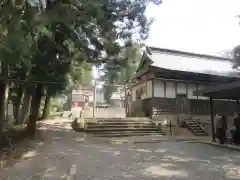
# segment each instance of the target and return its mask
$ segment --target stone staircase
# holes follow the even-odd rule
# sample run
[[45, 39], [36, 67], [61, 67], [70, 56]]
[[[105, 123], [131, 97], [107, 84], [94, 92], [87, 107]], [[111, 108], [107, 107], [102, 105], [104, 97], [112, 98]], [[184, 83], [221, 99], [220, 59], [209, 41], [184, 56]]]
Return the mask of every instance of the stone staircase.
[[187, 128], [193, 133], [197, 136], [206, 136], [208, 135], [206, 131], [205, 130], [197, 120], [191, 119], [187, 119], [184, 121]]
[[91, 133], [96, 137], [121, 137], [134, 136], [155, 135], [163, 135], [163, 133], [159, 127], [149, 119], [148, 118], [144, 118], [138, 117], [140, 118], [100, 118], [96, 120], [98, 121], [88, 121], [87, 119], [86, 123], [85, 132]]

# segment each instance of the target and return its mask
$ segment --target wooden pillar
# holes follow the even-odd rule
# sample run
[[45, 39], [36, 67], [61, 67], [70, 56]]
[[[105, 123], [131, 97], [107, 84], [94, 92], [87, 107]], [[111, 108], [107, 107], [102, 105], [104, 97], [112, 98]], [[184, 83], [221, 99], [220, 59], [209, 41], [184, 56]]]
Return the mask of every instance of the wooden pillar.
[[166, 98], [166, 92], [167, 90], [166, 86], [167, 84], [165, 80], [164, 82], [164, 98]]
[[145, 99], [148, 98], [148, 90], [147, 83], [148, 79], [147, 81], [147, 77], [146, 75], [144, 80], [145, 82], [145, 91], [146, 92], [145, 95], [146, 93], [145, 97], [146, 95]]
[[[236, 104], [235, 113], [238, 114], [239, 114], [239, 107], [240, 103], [238, 99], [236, 102]], [[234, 113], [234, 115], [235, 115], [235, 114]]]
[[155, 94], [154, 96], [155, 92], [155, 89], [154, 91], [155, 85], [155, 81], [156, 81], [154, 77], [152, 80], [152, 97], [151, 98], [152, 100], [150, 101], [151, 105], [150, 104], [151, 108], [150, 106], [151, 114], [152, 119], [153, 117], [154, 114], [153, 113], [153, 98], [154, 100]]
[[125, 110], [125, 117], [128, 117], [128, 110], [129, 106], [128, 103], [129, 103], [128, 99], [127, 86], [127, 82], [124, 87], [124, 104], [125, 108], [124, 106]]
[[96, 89], [97, 83], [95, 78], [94, 83], [93, 96], [93, 118], [95, 118], [96, 104]]
[[155, 79], [152, 79], [152, 98], [155, 97], [154, 94], [155, 83]]
[[175, 80], [174, 84], [175, 92], [175, 107], [177, 111], [177, 119], [178, 117], [178, 116], [180, 112], [179, 113], [179, 108], [177, 107], [179, 107], [177, 99], [177, 83]]
[[215, 142], [216, 141], [215, 136], [215, 126], [214, 119], [213, 104], [213, 99], [214, 98], [210, 97], [210, 116], [211, 122], [212, 136], [212, 141]]
[[186, 82], [186, 98], [184, 100], [184, 114], [185, 112], [188, 116], [190, 111], [189, 108], [190, 108], [189, 105], [190, 101], [189, 94], [189, 84], [190, 83]]

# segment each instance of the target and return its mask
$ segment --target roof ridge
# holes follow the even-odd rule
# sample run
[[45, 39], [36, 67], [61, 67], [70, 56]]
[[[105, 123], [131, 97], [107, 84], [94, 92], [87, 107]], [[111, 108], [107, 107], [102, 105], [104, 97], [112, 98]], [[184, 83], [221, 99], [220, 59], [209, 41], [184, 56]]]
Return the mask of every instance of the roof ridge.
[[197, 57], [209, 59], [215, 59], [227, 61], [233, 61], [234, 59], [222, 57], [211, 55], [195, 53], [183, 51], [170, 49], [162, 48], [147, 46], [146, 48], [146, 52], [151, 55], [151, 51], [157, 51], [166, 53], [179, 55], [186, 56]]

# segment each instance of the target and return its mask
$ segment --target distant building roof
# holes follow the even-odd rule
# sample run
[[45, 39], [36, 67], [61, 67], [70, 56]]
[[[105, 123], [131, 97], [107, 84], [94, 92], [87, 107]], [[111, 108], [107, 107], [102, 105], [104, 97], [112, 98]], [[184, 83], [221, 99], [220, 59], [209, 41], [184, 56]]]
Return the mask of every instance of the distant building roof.
[[[198, 54], [167, 49], [158, 48], [152, 47], [148, 47], [143, 56], [142, 61], [146, 61], [147, 58], [151, 61], [150, 65], [155, 67], [178, 71], [191, 72], [205, 74], [217, 75], [226, 76], [236, 77], [237, 75], [237, 71], [232, 68], [233, 66], [233, 59], [214, 56], [208, 55]], [[144, 63], [145, 62], [141, 62], [139, 68], [140, 69], [141, 69]]]

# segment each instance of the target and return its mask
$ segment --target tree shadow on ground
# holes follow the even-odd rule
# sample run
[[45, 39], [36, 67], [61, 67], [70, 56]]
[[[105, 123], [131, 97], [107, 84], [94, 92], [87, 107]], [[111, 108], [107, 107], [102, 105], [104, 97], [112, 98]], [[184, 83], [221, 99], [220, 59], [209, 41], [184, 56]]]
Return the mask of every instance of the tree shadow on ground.
[[[67, 122], [60, 123], [55, 121], [53, 124], [43, 123], [39, 122], [37, 125], [36, 135], [31, 143], [31, 146], [25, 147], [22, 149], [18, 149], [18, 159], [4, 167], [4, 169], [0, 170], [0, 179], [9, 179], [13, 180], [24, 179], [40, 179], [44, 178], [51, 179], [66, 179], [69, 169], [65, 167], [67, 163], [64, 161], [66, 160], [65, 156], [72, 155], [71, 151], [62, 150], [61, 145], [59, 148], [57, 143], [61, 140], [68, 142], [69, 141], [77, 141], [77, 133], [74, 132], [68, 127], [69, 123]], [[24, 142], [20, 144], [24, 147]], [[58, 143], [64, 145], [67, 143]], [[71, 164], [68, 165], [71, 167]]]
[[0, 169], [5, 168], [11, 166], [20, 161], [24, 159], [27, 159], [32, 157], [36, 154], [33, 152], [35, 152], [37, 148], [43, 145], [43, 143], [39, 141], [33, 140], [33, 138], [26, 138], [18, 142], [7, 147], [2, 148], [0, 152]]
[[200, 160], [195, 159], [183, 161], [181, 160], [179, 161], [180, 157], [175, 157], [173, 157], [177, 159], [173, 159], [170, 157], [162, 159], [161, 158], [161, 163], [156, 163], [149, 166], [144, 169], [143, 170], [143, 174], [153, 177], [162, 179], [163, 178], [179, 178], [186, 179], [190, 178], [199, 179], [207, 179], [212, 176], [212, 179], [239, 179], [240, 177], [239, 166], [236, 165], [228, 162], [227, 161], [225, 165], [219, 165], [209, 162], [204, 162]]
[[[136, 145], [127, 147], [127, 151], [132, 152], [132, 156], [127, 156], [125, 152], [126, 151], [126, 147], [121, 148], [121, 146], [111, 144], [105, 145], [102, 144], [98, 141], [95, 142], [100, 146], [89, 143], [84, 145], [85, 149], [90, 149], [94, 148], [98, 151], [88, 157], [95, 159], [100, 164], [98, 168], [100, 168], [101, 163], [107, 159], [110, 161], [108, 156], [106, 159], [99, 160], [96, 155], [100, 153], [99, 157], [105, 157], [100, 154], [107, 154], [115, 158], [115, 162], [121, 161], [117, 157], [123, 158], [129, 166], [135, 167], [132, 172], [123, 175], [127, 180], [131, 177], [139, 177], [140, 175], [154, 179], [167, 179], [171, 178], [180, 179], [188, 179], [194, 177], [193, 179], [209, 179], [210, 176], [213, 179], [240, 179], [240, 156], [236, 155], [235, 151], [231, 156], [231, 151], [227, 151], [229, 154], [224, 155], [220, 154], [213, 157], [209, 157], [208, 153], [212, 154], [216, 153], [216, 149], [207, 145], [195, 144], [196, 147], [201, 146], [199, 149], [200, 153], [194, 152], [187, 153], [180, 149], [176, 152], [172, 152], [165, 148], [159, 148], [154, 151], [148, 147], [140, 148]], [[70, 126], [69, 123], [64, 124], [62, 123], [57, 123], [53, 125], [54, 127], [54, 138], [60, 140], [66, 138], [70, 141], [76, 142], [79, 134], [80, 133], [72, 132], [71, 128], [65, 128]], [[69, 155], [74, 155], [79, 156], [81, 152], [74, 150], [70, 147], [68, 151]], [[44, 132], [51, 133], [52, 124], [50, 127], [44, 125], [47, 130]], [[102, 168], [107, 168], [110, 166], [102, 165]], [[122, 167], [114, 165], [115, 168], [122, 168]], [[185, 142], [186, 146], [189, 144]], [[195, 146], [192, 143], [191, 146]], [[87, 159], [83, 160], [87, 162]], [[86, 137], [84, 137], [84, 142]]]
[[[37, 149], [44, 145], [45, 141], [49, 141], [47, 137], [46, 139], [47, 136], [62, 137], [66, 136], [65, 131], [69, 131], [71, 130], [66, 128], [68, 123], [61, 123], [57, 122], [52, 125], [45, 124], [43, 120], [43, 122], [39, 122], [37, 125], [37, 132], [35, 136], [29, 136], [29, 135], [24, 127], [23, 128], [15, 129], [11, 129], [5, 132], [1, 135], [0, 142], [0, 169], [1, 169], [12, 166], [13, 165], [20, 161], [27, 159], [29, 160], [35, 156], [36, 156], [36, 153]], [[44, 128], [50, 130], [45, 135], [44, 129]], [[56, 135], [55, 131], [59, 131], [57, 132], [61, 133], [57, 136]]]
[[38, 130], [36, 136], [36, 140], [44, 145], [34, 151], [28, 151], [26, 160], [17, 163], [14, 167], [1, 172], [2, 177], [13, 180], [22, 179], [35, 179], [39, 178], [55, 179], [66, 178], [70, 167], [76, 163], [78, 174], [77, 179], [83, 179], [87, 177], [90, 179], [117, 179], [117, 177], [121, 179], [149, 179], [154, 180], [174, 179], [178, 180], [191, 179], [195, 180], [210, 179], [240, 179], [240, 155], [234, 151], [222, 150], [217, 150], [211, 146], [201, 144], [179, 143], [173, 143], [139, 144], [129, 145], [127, 144], [117, 145], [101, 142], [97, 139], [86, 136], [82, 133], [77, 133], [72, 130], [69, 122], [57, 122], [50, 124], [43, 123], [38, 125]]
[[[206, 147], [206, 152], [201, 153], [201, 155], [191, 155], [191, 153], [183, 153], [179, 148], [179, 152], [174, 152], [174, 153], [166, 151], [162, 156], [155, 159], [153, 158], [149, 159], [145, 159], [146, 165], [142, 170], [142, 173], [146, 175], [154, 178], [163, 179], [173, 178], [178, 179], [209, 179], [211, 176], [211, 179], [240, 179], [240, 155], [236, 155], [236, 152], [232, 151], [228, 154], [222, 155], [217, 155], [213, 157], [209, 157], [208, 153], [213, 154], [215, 152], [208, 152], [211, 151], [211, 147]], [[231, 156], [231, 152], [233, 153]], [[204, 150], [204, 148], [201, 149]]]
[[[189, 179], [212, 179], [233, 180], [240, 179], [240, 154], [234, 151], [224, 151], [225, 153], [220, 149], [217, 151], [213, 148], [200, 144], [201, 145], [192, 144], [200, 153], [198, 154], [195, 150], [192, 152], [186, 152], [180, 148], [178, 149], [172, 150], [168, 147], [164, 148], [152, 149], [148, 144], [143, 147], [136, 145], [126, 147], [120, 146], [112, 146], [110, 147], [86, 145], [86, 148], [92, 149], [96, 149], [96, 152], [91, 154], [91, 157], [87, 161], [91, 161], [91, 159], [96, 159], [102, 171], [107, 171], [107, 168], [120, 169], [119, 176], [124, 177], [121, 179], [152, 179], [150, 180], [159, 179], [182, 179], [180, 180]], [[107, 155], [111, 157], [104, 158], [107, 159], [107, 163], [102, 159]], [[185, 145], [189, 147], [188, 143], [181, 143]], [[170, 143], [174, 145], [179, 143]], [[216, 155], [211, 157], [211, 154]], [[132, 171], [127, 171], [128, 168]], [[215, 153], [218, 151], [222, 153]], [[125, 162], [122, 164], [118, 162]], [[167, 143], [163, 143], [163, 145]]]
[[84, 133], [76, 133], [76, 132], [72, 130], [71, 123], [72, 122], [54, 122], [49, 124], [45, 123], [39, 123], [37, 126], [37, 138], [41, 140], [48, 141], [50, 140], [51, 141], [55, 139], [62, 140], [60, 139], [64, 140], [69, 139], [80, 136], [83, 136]]
[[[35, 149], [42, 145], [42, 144], [33, 137], [28, 135], [24, 126], [21, 128], [13, 128], [6, 131], [1, 134], [0, 145], [0, 169], [13, 165], [21, 159], [24, 159], [30, 157], [30, 153], [35, 151]], [[31, 153], [32, 155], [33, 157], [33, 153]]]

